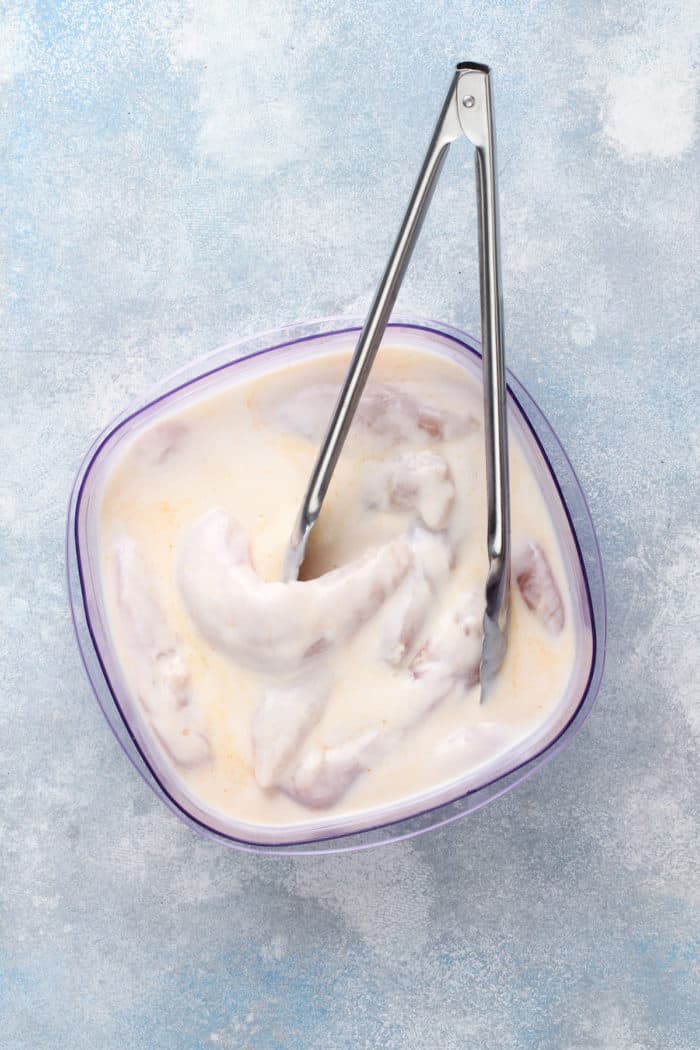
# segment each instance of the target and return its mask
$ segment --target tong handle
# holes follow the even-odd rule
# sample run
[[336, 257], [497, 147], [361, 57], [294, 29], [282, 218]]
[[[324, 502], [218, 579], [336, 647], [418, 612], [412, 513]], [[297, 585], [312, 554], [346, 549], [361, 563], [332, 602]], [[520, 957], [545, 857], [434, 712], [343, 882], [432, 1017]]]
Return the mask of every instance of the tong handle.
[[487, 496], [487, 550], [489, 559], [481, 669], [482, 695], [501, 664], [505, 651], [509, 614], [510, 580], [510, 511], [504, 332], [499, 253], [499, 224], [495, 166], [495, 143], [489, 73], [487, 68], [465, 63], [457, 67], [459, 79], [459, 117], [464, 134], [475, 147], [475, 159], [478, 215], [481, 310], [481, 327]]
[[285, 580], [296, 580], [304, 556], [308, 535], [319, 515], [324, 499], [383, 336], [427, 211], [450, 144], [462, 134], [455, 107], [456, 89], [459, 73], [455, 74], [388, 263], [377, 290], [355, 349], [325, 437], [311, 475], [311, 479], [294, 528], [284, 561], [283, 574]]

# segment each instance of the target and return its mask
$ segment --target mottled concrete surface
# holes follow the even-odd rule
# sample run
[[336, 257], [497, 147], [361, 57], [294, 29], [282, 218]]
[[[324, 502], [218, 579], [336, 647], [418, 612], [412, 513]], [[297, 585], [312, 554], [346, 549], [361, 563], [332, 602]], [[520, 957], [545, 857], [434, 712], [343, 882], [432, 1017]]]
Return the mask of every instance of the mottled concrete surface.
[[[693, 1048], [698, 1046], [698, 556], [697, 171], [694, 58], [700, 14], [696, 0], [476, 2], [286, 0], [53, 2], [0, 4], [0, 210], [2, 616], [0, 1046], [11, 1048], [517, 1048]], [[72, 477], [95, 430], [157, 378], [233, 337], [322, 314], [363, 311], [400, 217], [455, 59], [491, 61], [496, 70], [509, 361], [547, 411], [580, 473], [599, 530], [611, 599], [608, 669], [598, 706], [572, 747], [518, 791], [446, 831], [365, 855], [308, 859], [245, 856], [199, 840], [149, 793], [115, 743], [89, 691], [72, 636], [64, 585], [63, 520]], [[479, 321], [471, 157], [462, 149], [449, 163], [401, 299], [402, 308], [476, 329]]]

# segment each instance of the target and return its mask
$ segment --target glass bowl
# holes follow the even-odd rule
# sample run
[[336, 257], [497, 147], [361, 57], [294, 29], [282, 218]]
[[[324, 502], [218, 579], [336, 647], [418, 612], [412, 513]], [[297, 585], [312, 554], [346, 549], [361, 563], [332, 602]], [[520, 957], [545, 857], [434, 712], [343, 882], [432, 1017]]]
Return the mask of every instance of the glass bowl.
[[[603, 672], [606, 637], [605, 589], [601, 558], [589, 510], [570, 461], [546, 418], [518, 380], [508, 372], [508, 421], [538, 476], [554, 521], [574, 593], [579, 635], [586, 644], [579, 645], [576, 696], [550, 725], [535, 749], [527, 741], [502, 756], [483, 783], [468, 781], [441, 792], [423, 794], [409, 816], [397, 805], [375, 813], [373, 826], [342, 826], [314, 832], [307, 841], [254, 843], [231, 831], [187, 793], [174, 773], [158, 763], [138, 727], [126, 716], [125, 687], [112, 652], [101, 590], [97, 544], [97, 520], [101, 486], [115, 448], [164, 409], [184, 403], [228, 381], [282, 367], [288, 361], [352, 349], [362, 324], [344, 319], [329, 319], [293, 325], [225, 346], [178, 371], [112, 421], [91, 445], [80, 467], [71, 494], [67, 532], [67, 564], [69, 596], [76, 637], [88, 678], [108, 723], [132, 763], [159, 798], [189, 827], [234, 848], [255, 852], [303, 854], [357, 850], [406, 839], [459, 820], [516, 787], [569, 743], [587, 716], [597, 696]], [[474, 374], [480, 375], [479, 341], [457, 329], [438, 322], [417, 319], [391, 322], [385, 339], [455, 360]]]

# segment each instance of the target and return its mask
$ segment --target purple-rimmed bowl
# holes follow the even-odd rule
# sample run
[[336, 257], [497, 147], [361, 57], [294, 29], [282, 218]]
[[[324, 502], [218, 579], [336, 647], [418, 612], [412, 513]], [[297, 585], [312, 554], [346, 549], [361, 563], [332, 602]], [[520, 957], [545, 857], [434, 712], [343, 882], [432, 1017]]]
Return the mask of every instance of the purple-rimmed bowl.
[[[515, 748], [484, 783], [472, 784], [448, 800], [425, 795], [415, 813], [394, 818], [388, 813], [373, 825], [355, 830], [342, 827], [304, 841], [259, 844], [229, 833], [177, 786], [177, 780], [148, 756], [138, 730], [127, 720], [114, 667], [99, 580], [96, 534], [96, 511], [99, 504], [100, 474], [114, 447], [149, 417], [233, 377], [237, 379], [285, 366], [286, 361], [352, 349], [361, 325], [341, 318], [294, 325], [227, 345], [174, 374], [144, 398], [124, 411], [95, 439], [80, 467], [71, 494], [67, 533], [67, 565], [70, 605], [79, 648], [93, 691], [114, 734], [144, 780], [177, 816], [195, 830], [230, 846], [246, 851], [297, 854], [351, 851], [402, 840], [458, 820], [517, 786], [571, 741], [596, 699], [603, 672], [606, 638], [606, 614], [603, 570], [594, 528], [584, 496], [569, 459], [538, 406], [514, 376], [508, 373], [508, 421], [539, 474], [577, 597], [578, 632], [584, 643], [579, 647], [576, 695], [540, 745], [529, 755]], [[472, 337], [440, 322], [413, 320], [390, 323], [385, 340], [408, 345], [455, 360], [475, 375], [480, 373], [479, 343]]]

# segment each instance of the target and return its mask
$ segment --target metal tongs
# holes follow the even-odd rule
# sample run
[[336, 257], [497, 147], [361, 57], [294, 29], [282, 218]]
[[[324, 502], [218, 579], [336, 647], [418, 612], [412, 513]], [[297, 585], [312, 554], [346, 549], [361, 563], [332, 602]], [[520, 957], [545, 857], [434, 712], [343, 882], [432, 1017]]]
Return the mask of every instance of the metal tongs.
[[481, 664], [482, 700], [505, 655], [509, 620], [510, 563], [510, 522], [505, 372], [493, 116], [489, 67], [475, 63], [458, 64], [422, 168], [390, 258], [361, 333], [306, 491], [284, 560], [284, 580], [297, 580], [311, 530], [315, 524], [381, 341], [451, 142], [464, 135], [475, 148], [476, 181], [479, 224], [479, 245], [485, 444], [487, 492], [487, 543], [489, 570], [486, 587]]

